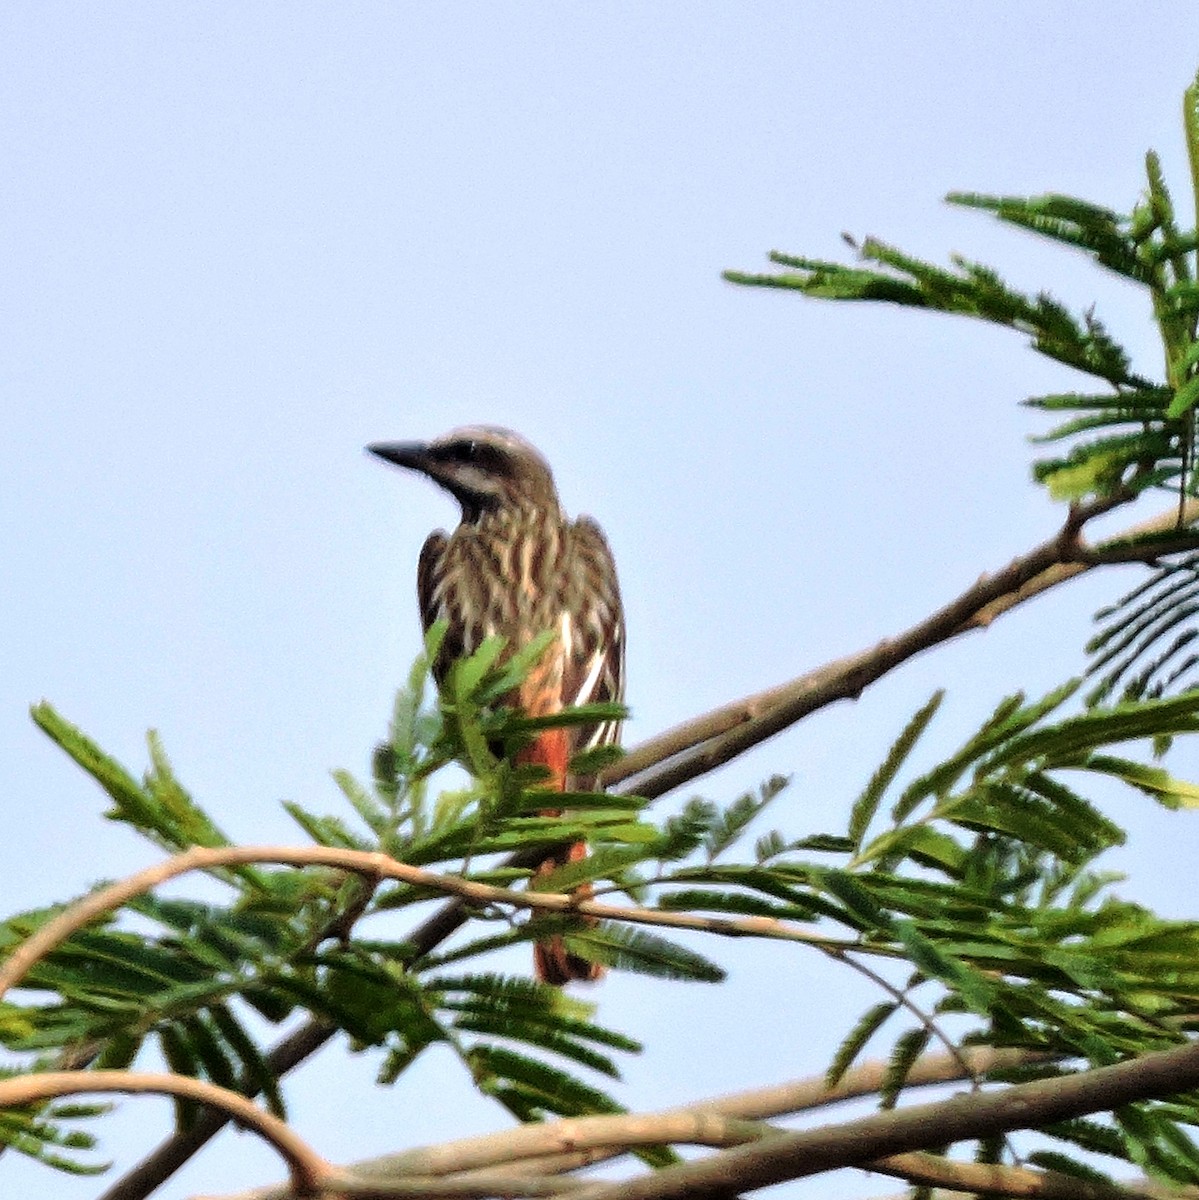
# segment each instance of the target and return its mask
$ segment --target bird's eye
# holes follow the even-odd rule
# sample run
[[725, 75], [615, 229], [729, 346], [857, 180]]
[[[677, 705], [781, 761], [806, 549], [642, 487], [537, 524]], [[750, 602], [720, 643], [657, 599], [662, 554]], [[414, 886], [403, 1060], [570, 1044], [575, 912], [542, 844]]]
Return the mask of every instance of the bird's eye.
[[456, 464], [463, 467], [467, 466], [492, 474], [504, 474], [507, 470], [507, 460], [503, 452], [485, 440], [466, 438], [444, 445], [437, 455], [443, 462]]

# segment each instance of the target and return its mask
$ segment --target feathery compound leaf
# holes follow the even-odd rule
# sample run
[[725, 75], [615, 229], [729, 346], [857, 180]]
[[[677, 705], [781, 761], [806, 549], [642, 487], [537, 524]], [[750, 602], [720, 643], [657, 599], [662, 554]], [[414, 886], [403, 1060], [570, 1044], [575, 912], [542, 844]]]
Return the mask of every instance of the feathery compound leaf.
[[364, 839], [354, 835], [342, 819], [331, 815], [320, 815], [309, 812], [294, 802], [284, 801], [283, 807], [301, 829], [317, 844], [329, 847], [346, 849], [365, 850], [370, 848], [370, 844]]
[[910, 720], [865, 788], [853, 805], [848, 830], [854, 850], [860, 850], [865, 833], [874, 817], [886, 791], [938, 709], [944, 697], [944, 690], [938, 690], [930, 699]]
[[[51, 1103], [34, 1107], [9, 1109], [0, 1113], [0, 1146], [13, 1150], [45, 1165], [73, 1175], [98, 1175], [109, 1169], [112, 1163], [85, 1160], [75, 1151], [93, 1151], [97, 1143], [96, 1138], [83, 1130], [66, 1128], [63, 1124], [105, 1115], [112, 1110], [112, 1104]], [[0, 1067], [0, 1079], [15, 1077], [18, 1072]]]
[[1194, 686], [1195, 655], [1179, 658], [1183, 650], [1195, 641], [1199, 626], [1194, 618], [1199, 611], [1199, 555], [1189, 555], [1177, 562], [1167, 563], [1151, 572], [1143, 583], [1095, 614], [1094, 620], [1101, 628], [1085, 647], [1092, 658], [1086, 674], [1101, 677], [1086, 699], [1090, 705], [1101, 703], [1123, 682], [1123, 697], [1129, 699], [1181, 691]]
[[836, 1086], [870, 1039], [899, 1008], [898, 1002], [879, 1003], [867, 1011], [854, 1026], [838, 1048], [826, 1074], [825, 1081], [827, 1087], [832, 1088]]
[[575, 776], [596, 776], [619, 761], [624, 757], [625, 752], [619, 745], [602, 745], [583, 750], [574, 756], [569, 765], [570, 772]]
[[1113, 1115], [1124, 1136], [1124, 1149], [1129, 1159], [1146, 1171], [1182, 1183], [1194, 1184], [1199, 1177], [1199, 1157], [1194, 1146], [1179, 1128], [1148, 1104], [1138, 1104], [1122, 1107], [1114, 1111]]
[[715, 821], [707, 833], [705, 845], [708, 860], [712, 861], [735, 843], [750, 823], [788, 784], [789, 778], [775, 774], [761, 785], [757, 795], [745, 793], [730, 805], [716, 814]]
[[662, 937], [633, 927], [604, 922], [584, 929], [575, 928], [565, 935], [566, 947], [588, 959], [600, 962], [613, 968], [658, 978], [696, 982], [719, 983], [726, 977], [723, 969], [701, 955]]
[[811, 881], [828, 892], [844, 905], [848, 919], [864, 930], [889, 929], [891, 925], [891, 918], [868, 887], [848, 872], [822, 868], [813, 868], [810, 872]]
[[1073, 197], [1051, 194], [1031, 198], [987, 196], [974, 193], [952, 193], [946, 198], [949, 203], [993, 212], [999, 219], [1070, 246], [1090, 252], [1100, 264], [1137, 282], [1149, 282], [1153, 273], [1137, 254], [1137, 244], [1131, 233], [1129, 221], [1110, 210]]
[[965, 963], [946, 954], [939, 945], [921, 933], [914, 923], [908, 920], [894, 921], [895, 934], [903, 945], [913, 965], [924, 975], [939, 980], [954, 990], [974, 1012], [988, 1014], [996, 1000], [995, 985], [979, 971]]
[[266, 1099], [268, 1110], [281, 1119], [286, 1119], [286, 1111], [278, 1079], [261, 1051], [232, 1012], [226, 1005], [217, 1004], [208, 1012], [224, 1041], [237, 1058], [243, 1078], [248, 1086], [247, 1095], [257, 1091]]
[[[1126, 421], [1145, 421], [1161, 415], [1169, 403], [1172, 394], [1168, 388], [1154, 388], [1123, 390], [1105, 394], [1082, 393], [1058, 393], [1026, 398], [1020, 403], [1026, 407], [1038, 408], [1047, 411], [1093, 412], [1119, 416]], [[1049, 440], [1041, 436], [1038, 441]]]
[[[1032, 296], [1009, 287], [994, 269], [952, 254], [949, 269], [920, 259], [872, 237], [857, 247], [865, 267], [773, 252], [769, 260], [781, 269], [773, 275], [725, 271], [725, 279], [746, 285], [783, 288], [826, 299], [882, 301], [977, 318], [1025, 333], [1039, 353], [1110, 383], [1116, 391], [1109, 396], [1041, 397], [1028, 402], [1035, 406], [1080, 414], [1038, 439], [1073, 443], [1067, 457], [1036, 461], [1033, 475], [1059, 500], [1105, 497], [1170, 485], [1185, 493], [1199, 487], [1199, 470], [1191, 452], [1199, 392], [1199, 348], [1195, 347], [1199, 312], [1199, 293], [1191, 263], [1199, 240], [1196, 231], [1179, 231], [1156, 154], [1146, 156], [1149, 196], [1129, 215], [1060, 193], [1029, 197], [952, 193], [948, 202], [993, 213], [999, 220], [1085, 252], [1099, 264], [1146, 289], [1166, 352], [1168, 387], [1144, 377], [1132, 370], [1129, 354], [1090, 309], [1076, 316], [1044, 290]], [[1094, 438], [1088, 435], [1109, 428], [1118, 436]]]
[[1074, 1145], [1087, 1152], [1104, 1156], [1125, 1159], [1124, 1144], [1119, 1132], [1110, 1126], [1094, 1120], [1079, 1118], [1045, 1126], [1043, 1131], [1051, 1136]]
[[450, 670], [450, 693], [459, 704], [474, 697], [486, 675], [495, 665], [506, 646], [507, 639], [496, 636], [485, 638], [478, 649], [468, 656], [456, 660]]
[[1095, 841], [1088, 830], [1076, 830], [1063, 823], [1056, 805], [1046, 803], [1029, 789], [996, 781], [991, 781], [977, 787], [952, 806], [950, 820], [963, 828], [997, 834], [1017, 840], [1025, 846], [1048, 854], [1067, 863], [1080, 864], [1087, 862], [1095, 853]]
[[782, 904], [756, 895], [748, 895], [734, 892], [699, 889], [687, 889], [664, 894], [659, 900], [658, 909], [665, 912], [683, 911], [688, 912], [700, 911], [764, 917], [781, 920], [809, 920], [812, 916], [812, 909], [808, 906]]
[[1101, 1170], [1062, 1153], [1053, 1151], [1034, 1151], [1028, 1155], [1025, 1161], [1030, 1165], [1046, 1171], [1052, 1171], [1086, 1181], [1111, 1187], [1116, 1186], [1113, 1178]]
[[[1139, 387], [1149, 382], [1130, 372], [1128, 355], [1090, 314], [1076, 321], [1060, 303], [1043, 293], [1033, 299], [1006, 286], [994, 270], [957, 257], [952, 260], [955, 270], [947, 270], [908, 255], [871, 237], [859, 247], [863, 259], [880, 264], [886, 269], [878, 271], [772, 253], [771, 261], [789, 270], [775, 275], [754, 275], [726, 270], [723, 277], [734, 283], [792, 289], [827, 299], [885, 301], [984, 319], [1028, 334], [1039, 352], [1122, 387]], [[1142, 270], [1134, 257], [1129, 259], [1118, 233], [1112, 238], [1109, 225], [1079, 229], [1047, 212], [1031, 218], [1038, 231], [1061, 235], [1062, 239], [1095, 251], [1111, 267], [1136, 273]]]
[[887, 1064], [879, 1091], [881, 1108], [888, 1109], [894, 1107], [914, 1065], [926, 1048], [931, 1037], [930, 1029], [922, 1027], [908, 1031], [899, 1038]]
[[[517, 649], [503, 661], [497, 664], [498, 652], [493, 656], [489, 649], [485, 655], [487, 665], [486, 678], [480, 677], [476, 699], [478, 703], [489, 704], [500, 699], [517, 687], [540, 661], [548, 648], [558, 635], [556, 630], [546, 630], [530, 640], [526, 645]], [[502, 650], [505, 644], [504, 639], [498, 639]]]
[[180, 1022], [180, 1027], [192, 1048], [198, 1063], [209, 1080], [221, 1087], [233, 1088], [237, 1080], [236, 1071], [216, 1027], [200, 1013]]
[[654, 848], [663, 861], [677, 861], [685, 857], [701, 846], [720, 818], [719, 810], [713, 803], [700, 797], [693, 797], [684, 806], [682, 811], [667, 818], [663, 828], [663, 836], [659, 845]]
[[106, 815], [111, 819], [128, 823], [149, 836], [158, 844], [172, 850], [178, 849], [182, 841], [176, 830], [164, 827], [164, 815], [161, 804], [149, 785], [139, 784], [126, 770], [77, 727], [68, 722], [44, 700], [30, 709], [34, 722], [90, 775], [98, 782], [114, 802], [114, 807]]
[[151, 729], [146, 736], [152, 767], [146, 774], [146, 787], [157, 803], [158, 832], [173, 840], [176, 848], [182, 850], [194, 845], [214, 847], [230, 845], [229, 840], [184, 789], [174, 772], [157, 733]]
[[1192, 409], [1199, 400], [1199, 377], [1192, 377], [1179, 387], [1165, 414], [1168, 419], [1176, 419], [1181, 417]]
[[905, 819], [927, 798], [944, 798], [970, 766], [994, 748], [1003, 745], [1021, 731], [1037, 723], [1067, 699], [1078, 686], [1072, 682], [1050, 693], [1040, 701], [1026, 705], [1024, 695], [1019, 693], [1002, 700], [976, 733], [951, 757], [908, 785], [892, 809], [892, 816], [897, 823]]
[[[1091, 855], [1124, 843], [1125, 837], [1123, 830], [1104, 816], [1099, 810], [1076, 791], [1040, 771], [1035, 771], [1026, 775], [1022, 781], [1024, 789], [1048, 801], [1056, 809], [1060, 822], [1069, 828], [1072, 838]], [[1094, 771], [1105, 770], [1098, 758], [1092, 757], [1085, 768]]]
[[[377, 835], [381, 835], [389, 830], [393, 823], [392, 815], [350, 772], [343, 769], [335, 769], [332, 773], [332, 777], [345, 797], [350, 803], [366, 826]], [[293, 818], [304, 811], [297, 805], [292, 805]], [[375, 759], [376, 769], [380, 763], [380, 757], [377, 753]]]
[[[706, 886], [722, 885], [747, 889], [777, 898], [794, 907], [796, 919], [812, 920], [825, 915], [843, 923], [849, 920], [843, 908], [812, 890], [813, 872], [821, 870], [805, 864], [787, 862], [767, 867], [718, 864], [706, 867], [684, 867], [665, 876], [665, 882], [673, 884], [700, 883]], [[669, 906], [669, 892], [659, 901], [664, 908]]]
[[1020, 734], [995, 752], [987, 766], [1042, 758], [1044, 768], [1083, 765], [1083, 760], [1088, 753], [1104, 746], [1166, 734], [1177, 734], [1199, 731], [1199, 693], [1184, 696], [1119, 704], [1106, 709], [1093, 709], [1054, 724]]
[[939, 869], [952, 876], [959, 876], [967, 855], [966, 850], [950, 836], [924, 824], [913, 824], [888, 830], [872, 840], [853, 860], [853, 865], [875, 864], [880, 870], [894, 871], [905, 858], [921, 866]]
[[564, 1117], [623, 1111], [610, 1096], [585, 1084], [576, 1077], [536, 1059], [492, 1044], [473, 1047], [467, 1053], [468, 1063], [481, 1090], [497, 1098], [524, 1121], [549, 1112]]
[[551, 1028], [577, 1039], [633, 1053], [642, 1051], [641, 1043], [621, 1033], [596, 1024], [588, 1019], [594, 1008], [558, 990], [525, 978], [486, 973], [457, 976], [441, 976], [425, 980], [426, 991], [444, 996], [439, 1007], [446, 1011], [487, 1013], [507, 1016], [510, 1020]]
[[1143, 792], [1166, 807], [1171, 809], [1199, 807], [1199, 786], [1176, 778], [1164, 769], [1113, 756], [1101, 756], [1095, 755], [1088, 760], [1085, 769], [1105, 774], [1118, 779]]

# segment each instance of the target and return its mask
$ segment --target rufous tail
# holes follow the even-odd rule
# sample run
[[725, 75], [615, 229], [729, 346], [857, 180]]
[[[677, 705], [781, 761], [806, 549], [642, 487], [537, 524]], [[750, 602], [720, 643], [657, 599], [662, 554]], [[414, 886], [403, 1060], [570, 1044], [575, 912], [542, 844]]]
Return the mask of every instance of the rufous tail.
[[[569, 951], [562, 934], [552, 934], [534, 944], [534, 973], [538, 980], [556, 986], [562, 986], [571, 981], [596, 981], [604, 974], [604, 965], [583, 958]], [[546, 785], [559, 792], [566, 790], [569, 749], [566, 729], [552, 729], [545, 731], [517, 755], [517, 762], [537, 763], [546, 767], [551, 775]], [[543, 878], [561, 866], [582, 860], [588, 854], [586, 842], [577, 841], [548, 855], [534, 869], [533, 879]], [[590, 883], [574, 888], [571, 895], [581, 900], [589, 900], [594, 893]], [[543, 816], [560, 816], [561, 809], [542, 809]], [[582, 924], [595, 924], [595, 918], [579, 918]]]

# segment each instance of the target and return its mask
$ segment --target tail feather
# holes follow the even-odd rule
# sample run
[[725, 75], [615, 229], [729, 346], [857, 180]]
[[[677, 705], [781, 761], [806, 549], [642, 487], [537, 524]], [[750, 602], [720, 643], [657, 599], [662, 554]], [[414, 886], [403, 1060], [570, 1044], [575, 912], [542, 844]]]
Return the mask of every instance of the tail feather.
[[[562, 986], [571, 981], [595, 982], [603, 976], [604, 968], [602, 964], [584, 958], [567, 950], [563, 934], [557, 933], [536, 942], [534, 946], [534, 970], [537, 980], [557, 986]], [[554, 855], [543, 860], [536, 869], [534, 877], [544, 876], [566, 863], [578, 862], [588, 855], [586, 842], [577, 841], [569, 845], [564, 856]], [[595, 894], [591, 883], [584, 883], [572, 890], [572, 894], [577, 900], [588, 900]], [[587, 925], [595, 925], [595, 918], [581, 917], [580, 922]]]
[[[534, 973], [538, 980], [560, 987], [571, 981], [597, 981], [605, 972], [602, 964], [592, 962], [568, 951], [562, 934], [552, 934], [534, 944]], [[517, 762], [535, 763], [545, 766], [551, 775], [546, 785], [557, 791], [566, 790], [569, 759], [569, 740], [565, 729], [553, 729], [544, 732], [518, 754]], [[579, 862], [587, 855], [586, 842], [576, 841], [564, 849], [549, 853], [534, 870], [534, 878], [544, 877], [565, 863]], [[572, 895], [581, 900], [589, 899], [594, 893], [590, 883], [574, 888]], [[561, 816], [561, 809], [544, 809], [542, 816]], [[594, 919], [580, 918], [586, 924], [595, 924]]]

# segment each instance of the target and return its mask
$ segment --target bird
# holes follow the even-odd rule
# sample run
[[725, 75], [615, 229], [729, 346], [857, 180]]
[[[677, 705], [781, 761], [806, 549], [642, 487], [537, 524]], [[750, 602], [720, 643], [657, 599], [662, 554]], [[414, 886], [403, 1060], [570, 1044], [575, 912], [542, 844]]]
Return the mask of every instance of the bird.
[[[441, 687], [454, 660], [472, 653], [490, 636], [504, 637], [507, 656], [549, 630], [553, 635], [546, 650], [507, 702], [531, 716], [546, 716], [572, 706], [603, 702], [623, 703], [625, 668], [625, 622], [613, 556], [600, 526], [587, 515], [571, 520], [562, 509], [551, 469], [541, 454], [519, 434], [495, 425], [462, 426], [430, 441], [372, 443], [366, 450], [387, 462], [423, 474], [451, 495], [460, 504], [460, 522], [451, 533], [435, 529], [423, 544], [417, 568], [417, 596], [423, 629], [444, 621], [446, 632], [431, 670]], [[542, 730], [514, 756], [516, 762], [540, 764], [547, 771], [543, 787], [557, 792], [594, 788], [595, 778], [572, 778], [568, 764], [582, 750], [619, 743], [620, 721], [603, 720], [590, 724]], [[603, 975], [604, 966], [568, 950], [560, 933], [534, 943], [534, 973], [539, 980], [560, 987], [573, 980], [595, 981]], [[534, 879], [587, 855], [585, 842], [550, 849], [534, 869]], [[586, 884], [574, 894], [586, 899], [592, 892]]]

